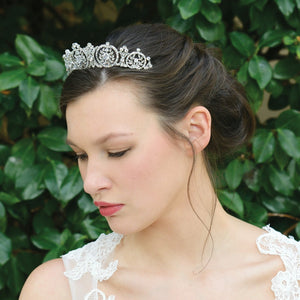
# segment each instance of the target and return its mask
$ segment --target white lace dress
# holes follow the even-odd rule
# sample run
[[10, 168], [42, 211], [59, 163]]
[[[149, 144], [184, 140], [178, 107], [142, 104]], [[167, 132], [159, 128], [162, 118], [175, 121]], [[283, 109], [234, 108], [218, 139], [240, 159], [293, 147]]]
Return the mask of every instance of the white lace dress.
[[[112, 257], [115, 247], [121, 242], [122, 235], [116, 233], [112, 233], [107, 235], [101, 234], [97, 240], [86, 245], [81, 248], [72, 251], [62, 256], [66, 271], [64, 274], [69, 280], [72, 296], [72, 300], [115, 300], [115, 295], [105, 295], [102, 291], [98, 289], [98, 283], [109, 279], [117, 270], [118, 264], [118, 260], [114, 260]], [[259, 236], [256, 242], [259, 251], [264, 254], [275, 255], [279, 255], [281, 258], [285, 267], [285, 271], [279, 271], [272, 280], [271, 288], [274, 293], [274, 300], [300, 300], [300, 288], [297, 281], [300, 280], [300, 242], [295, 241], [292, 237], [288, 238], [270, 227], [265, 226], [266, 233]]]

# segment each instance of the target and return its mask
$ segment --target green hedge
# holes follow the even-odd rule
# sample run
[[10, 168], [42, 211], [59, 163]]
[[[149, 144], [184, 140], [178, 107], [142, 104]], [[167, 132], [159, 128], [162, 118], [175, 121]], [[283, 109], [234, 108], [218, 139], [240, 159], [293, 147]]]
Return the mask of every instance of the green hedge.
[[[28, 5], [31, 1], [26, 1], [12, 12], [12, 7], [3, 7], [8, 16], [14, 13], [17, 21], [25, 18], [19, 11], [27, 11], [28, 32], [20, 27], [20, 23], [13, 23], [11, 32], [16, 32], [13, 43], [5, 32], [1, 33], [6, 48], [0, 56], [0, 114], [1, 118], [0, 145], [0, 299], [16, 299], [27, 275], [41, 262], [54, 258], [95, 238], [101, 233], [109, 230], [105, 221], [98, 213], [91, 200], [83, 191], [80, 175], [65, 140], [66, 134], [65, 123], [58, 109], [58, 100], [65, 74], [61, 57], [62, 51], [61, 45], [70, 47], [69, 41], [82, 41], [88, 37], [102, 43], [103, 36], [112, 28], [132, 22], [153, 20], [167, 23], [179, 31], [189, 34], [195, 41], [204, 42], [210, 47], [219, 47], [222, 51], [223, 62], [245, 87], [254, 112], [258, 112], [265, 96], [269, 110], [278, 112], [277, 117], [271, 117], [262, 123], [258, 117], [255, 136], [249, 145], [223, 164], [219, 174], [218, 194], [222, 204], [233, 214], [251, 223], [261, 226], [268, 223], [283, 232], [290, 233], [300, 238], [300, 108], [300, 0], [160, 0], [151, 2], [127, 0], [104, 1], [100, 4], [95, 1], [45, 1], [39, 1], [42, 9], [52, 11], [54, 18], [64, 23], [66, 27], [55, 26], [53, 20], [44, 21], [41, 31], [30, 29], [31, 20]], [[94, 8], [95, 4], [115, 8], [115, 22], [95, 18]], [[73, 25], [63, 16], [61, 6], [73, 4], [73, 15], [82, 21]], [[9, 18], [2, 18], [1, 25], [7, 26]]]

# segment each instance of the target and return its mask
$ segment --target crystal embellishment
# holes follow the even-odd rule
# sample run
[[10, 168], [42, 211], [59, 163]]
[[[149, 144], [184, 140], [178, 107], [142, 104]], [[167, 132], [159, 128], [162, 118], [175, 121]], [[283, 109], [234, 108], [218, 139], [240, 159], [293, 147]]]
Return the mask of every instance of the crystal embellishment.
[[78, 43], [72, 43], [72, 51], [66, 50], [63, 56], [65, 63], [67, 73], [70, 74], [73, 70], [77, 70], [96, 67], [101, 68], [108, 68], [116, 66], [133, 69], [140, 70], [146, 70], [152, 68], [151, 58], [144, 55], [138, 47], [135, 51], [131, 52], [131, 54], [126, 46], [119, 47], [119, 50], [108, 42], [105, 43], [98, 46], [94, 46], [89, 42], [85, 48], [81, 48]]

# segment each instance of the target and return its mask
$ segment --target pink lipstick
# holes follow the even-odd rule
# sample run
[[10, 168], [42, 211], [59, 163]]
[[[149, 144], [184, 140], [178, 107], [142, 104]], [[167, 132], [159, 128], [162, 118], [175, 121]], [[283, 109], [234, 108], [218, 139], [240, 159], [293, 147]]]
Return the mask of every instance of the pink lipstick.
[[114, 215], [114, 214], [120, 210], [121, 210], [124, 205], [122, 204], [115, 204], [104, 202], [94, 202], [94, 203], [99, 209], [100, 214], [105, 217]]

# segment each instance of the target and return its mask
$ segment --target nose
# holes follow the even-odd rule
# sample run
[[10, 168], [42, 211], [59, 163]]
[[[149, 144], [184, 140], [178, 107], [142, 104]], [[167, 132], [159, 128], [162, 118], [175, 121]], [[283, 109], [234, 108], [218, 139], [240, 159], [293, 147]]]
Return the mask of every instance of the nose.
[[91, 163], [88, 163], [85, 170], [85, 174], [83, 175], [84, 191], [89, 194], [94, 195], [104, 190], [112, 188], [111, 187], [111, 181], [102, 169], [95, 164]]

